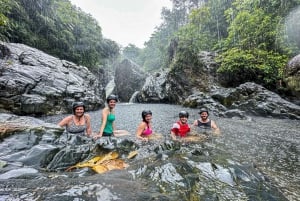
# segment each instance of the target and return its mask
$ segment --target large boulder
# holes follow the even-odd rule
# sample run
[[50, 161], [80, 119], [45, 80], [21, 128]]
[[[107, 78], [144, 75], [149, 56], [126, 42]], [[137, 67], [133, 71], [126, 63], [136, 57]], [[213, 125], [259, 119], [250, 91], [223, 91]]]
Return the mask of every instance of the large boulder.
[[140, 67], [138, 65], [127, 59], [124, 59], [121, 63], [117, 64], [115, 72], [115, 93], [118, 94], [120, 101], [125, 102], [129, 102], [130, 99], [132, 95], [142, 87], [145, 81], [146, 77], [146, 73], [142, 71]]
[[243, 84], [236, 88], [232, 88], [217, 90], [211, 95], [213, 99], [219, 102], [223, 105], [230, 109], [238, 109], [245, 112], [249, 114], [267, 117], [285, 118], [296, 119], [300, 119], [300, 106], [287, 101], [281, 97], [277, 94], [268, 90], [260, 85], [251, 82], [247, 82]]
[[148, 77], [147, 78], [145, 83], [141, 90], [137, 93], [135, 98], [135, 102], [144, 103], [169, 103], [170, 101], [168, 91], [170, 91], [170, 86], [167, 82], [167, 76], [169, 72], [169, 71], [165, 70], [167, 71], [163, 71], [155, 73], [155, 74]]
[[8, 43], [0, 42], [0, 91], [1, 95], [0, 100], [0, 111], [5, 112], [12, 112], [21, 115], [45, 115], [63, 113], [71, 111], [71, 105], [73, 101], [82, 101], [86, 103], [86, 108], [89, 110], [97, 109], [103, 106], [103, 99], [102, 101], [104, 87], [99, 83], [97, 79], [86, 67], [78, 66], [73, 63], [50, 56], [41, 51], [22, 44]]
[[216, 55], [215, 53], [208, 52], [202, 51], [197, 56], [197, 62], [193, 66], [189, 64], [183, 64], [182, 61], [178, 61], [174, 59], [171, 69], [156, 73], [148, 78], [143, 87], [137, 96], [137, 102], [154, 102], [182, 104], [188, 96], [194, 93], [201, 92], [208, 92], [217, 87], [217, 81], [216, 70], [218, 66], [214, 59]]
[[45, 134], [48, 134], [49, 132], [54, 135], [59, 136], [63, 133], [64, 129], [62, 128], [57, 125], [53, 125], [40, 120], [33, 117], [19, 116], [11, 114], [4, 113], [0, 113], [0, 141], [1, 141], [5, 138], [11, 135], [18, 134], [26, 133], [30, 133], [34, 135], [39, 135], [37, 136], [41, 137]]
[[284, 80], [286, 84], [288, 89], [290, 89], [292, 94], [295, 96], [299, 103], [300, 95], [300, 54], [296, 56], [289, 61], [288, 64], [285, 69], [284, 76], [285, 77]]

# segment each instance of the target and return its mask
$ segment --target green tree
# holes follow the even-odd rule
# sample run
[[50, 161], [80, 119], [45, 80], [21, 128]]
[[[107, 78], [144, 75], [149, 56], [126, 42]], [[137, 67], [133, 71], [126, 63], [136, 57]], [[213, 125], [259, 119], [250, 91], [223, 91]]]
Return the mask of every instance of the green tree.
[[[168, 57], [169, 64], [173, 67], [179, 68], [183, 62], [184, 63], [189, 65], [183, 65], [190, 68], [191, 67], [196, 71], [201, 70], [201, 65], [199, 65], [197, 54], [201, 51], [213, 51], [222, 40], [227, 37], [227, 32], [226, 19], [224, 15], [225, 10], [230, 6], [231, 1], [226, 1], [226, 2], [219, 0], [214, 1], [207, 1], [200, 6], [191, 10], [189, 14], [189, 18], [188, 23], [180, 28], [176, 33], [176, 38], [173, 38], [173, 43], [170, 45]], [[184, 62], [184, 58], [186, 61]]]
[[283, 28], [282, 36], [284, 36], [284, 40], [285, 44], [289, 47], [291, 47], [293, 55], [299, 54], [300, 48], [300, 19], [300, 6], [298, 6], [290, 12], [288, 16], [286, 17], [285, 22]]
[[123, 56], [126, 58], [131, 60], [139, 65], [142, 65], [142, 61], [141, 63], [140, 58], [141, 52], [142, 50], [133, 44], [130, 44], [124, 48], [122, 52]]
[[218, 58], [221, 64], [220, 69], [219, 67], [218, 72], [222, 74], [223, 82], [225, 86], [235, 87], [242, 83], [250, 81], [258, 83], [263, 85], [269, 88], [274, 88], [276, 85], [278, 80], [282, 79], [283, 69], [288, 59], [288, 57], [272, 51], [268, 51], [255, 48], [250, 50], [245, 50], [237, 48], [232, 48], [225, 52]]
[[6, 16], [10, 9], [10, 7], [8, 3], [9, 3], [9, 0], [0, 0], [0, 27], [2, 27], [8, 24], [8, 20], [7, 16]]
[[290, 52], [282, 42], [280, 30], [283, 25], [283, 16], [295, 5], [295, 1], [290, 1], [288, 4], [278, 0], [261, 1], [257, 0], [235, 0], [232, 5], [225, 13], [229, 25], [228, 30], [228, 36], [223, 44], [223, 50], [225, 50], [218, 59], [222, 65], [218, 71], [225, 79], [225, 85], [237, 85], [246, 81], [253, 81], [261, 84], [269, 88], [274, 87], [279, 79], [282, 79], [282, 72]]
[[144, 65], [145, 70], [150, 71], [154, 71], [161, 68], [166, 68], [169, 64], [170, 58], [168, 54], [170, 47], [169, 47], [172, 43], [171, 41], [173, 37], [177, 38], [176, 33], [180, 28], [188, 23], [188, 14], [195, 8], [197, 8], [205, 2], [204, 0], [172, 0], [173, 5], [171, 9], [163, 8], [161, 14], [163, 21], [161, 25], [157, 27], [153, 34], [151, 35], [150, 40], [145, 43], [145, 47], [141, 53], [139, 57], [140, 63]]
[[99, 66], [119, 55], [119, 47], [115, 42], [108, 39], [104, 39], [102, 35], [102, 31], [96, 20], [90, 15], [85, 13], [79, 8], [71, 4], [69, 0], [0, 0], [2, 2], [8, 2], [10, 7], [10, 12], [5, 12], [0, 10], [1, 14], [6, 16], [9, 20], [8, 24], [2, 29], [0, 29], [0, 34], [1, 38], [5, 38], [11, 42], [23, 43], [33, 47], [37, 48], [62, 59], [68, 60], [87, 67], [92, 68]]
[[276, 40], [277, 32], [276, 28], [280, 20], [280, 17], [273, 17], [267, 14], [261, 9], [257, 9], [252, 12], [246, 10], [240, 11], [231, 23], [228, 29], [229, 30], [229, 34], [226, 40], [226, 47], [237, 47], [243, 49], [250, 49], [257, 48], [265, 50], [274, 50], [279, 48], [276, 45]]

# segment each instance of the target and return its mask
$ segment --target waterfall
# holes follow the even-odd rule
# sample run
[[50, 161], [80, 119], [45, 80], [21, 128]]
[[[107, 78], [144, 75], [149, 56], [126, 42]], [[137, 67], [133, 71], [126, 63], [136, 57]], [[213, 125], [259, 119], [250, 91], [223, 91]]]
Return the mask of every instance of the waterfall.
[[133, 103], [137, 102], [136, 97], [138, 95], [139, 91], [135, 91], [131, 97], [129, 101], [129, 103]]
[[115, 87], [115, 82], [113, 78], [106, 86], [105, 88], [106, 98], [114, 91]]

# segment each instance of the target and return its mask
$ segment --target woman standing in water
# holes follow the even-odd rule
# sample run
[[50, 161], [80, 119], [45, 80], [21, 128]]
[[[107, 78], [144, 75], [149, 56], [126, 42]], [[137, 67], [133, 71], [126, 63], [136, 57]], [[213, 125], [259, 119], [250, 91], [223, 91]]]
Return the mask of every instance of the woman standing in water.
[[83, 102], [74, 102], [72, 105], [73, 115], [68, 116], [66, 117], [57, 124], [62, 127], [64, 127], [65, 125], [67, 133], [74, 134], [85, 135], [90, 136], [92, 132], [91, 125], [91, 120], [89, 115], [88, 114], [84, 114], [85, 112], [85, 106]]
[[99, 137], [105, 136], [109, 136], [107, 137], [114, 136], [115, 128], [115, 123], [114, 125], [115, 117], [115, 113], [114, 109], [118, 100], [117, 96], [112, 94], [108, 96], [106, 100], [107, 102], [107, 107], [105, 107], [102, 111], [102, 117], [101, 126], [98, 134], [94, 136], [94, 139], [101, 138]]
[[138, 126], [136, 133], [136, 137], [141, 140], [147, 142], [149, 139], [149, 137], [152, 133], [152, 122], [151, 124], [152, 116], [152, 112], [149, 110], [144, 110], [142, 113], [142, 121]]

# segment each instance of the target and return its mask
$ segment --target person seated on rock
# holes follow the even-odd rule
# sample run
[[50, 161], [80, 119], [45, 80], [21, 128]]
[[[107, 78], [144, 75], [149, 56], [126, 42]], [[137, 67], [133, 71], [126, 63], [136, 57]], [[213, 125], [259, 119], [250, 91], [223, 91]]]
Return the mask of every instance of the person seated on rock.
[[189, 133], [190, 131], [190, 124], [189, 126], [188, 121], [189, 113], [185, 111], [181, 111], [179, 114], [179, 120], [175, 123], [173, 125], [171, 129], [171, 136], [172, 140], [177, 140], [178, 137], [180, 141], [181, 137], [182, 138], [186, 137]]
[[149, 110], [146, 110], [142, 111], [142, 122], [140, 122], [137, 129], [136, 134], [137, 139], [139, 139], [146, 142], [148, 141], [151, 134], [153, 133], [152, 128], [152, 122], [151, 124], [152, 116], [152, 112]]
[[91, 119], [89, 114], [85, 114], [85, 106], [83, 102], [74, 102], [72, 105], [73, 115], [68, 116], [66, 117], [57, 124], [60, 125], [58, 126], [65, 127], [67, 132], [71, 134], [85, 135], [90, 136], [92, 132], [91, 125]]
[[200, 128], [202, 133], [203, 132], [206, 133], [208, 131], [213, 130], [213, 133], [217, 135], [221, 134], [220, 133], [220, 131], [218, 127], [215, 122], [215, 121], [208, 119], [209, 113], [207, 109], [205, 108], [201, 108], [199, 112], [200, 116], [200, 119], [195, 120], [193, 124], [196, 128]]

